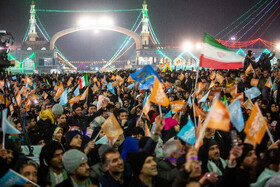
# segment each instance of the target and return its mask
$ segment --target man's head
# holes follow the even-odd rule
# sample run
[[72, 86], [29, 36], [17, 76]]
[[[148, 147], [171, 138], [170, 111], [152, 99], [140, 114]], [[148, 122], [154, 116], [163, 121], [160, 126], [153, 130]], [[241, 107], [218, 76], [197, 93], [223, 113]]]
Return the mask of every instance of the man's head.
[[241, 73], [240, 74], [240, 78], [242, 82], [246, 82], [246, 77], [244, 72], [243, 72]]
[[112, 175], [112, 174], [115, 175], [122, 173], [124, 170], [124, 163], [119, 152], [112, 148], [109, 148], [105, 151], [104, 151], [101, 157], [101, 161], [105, 169]]
[[66, 144], [67, 145], [68, 145], [75, 149], [80, 149], [82, 144], [82, 139], [81, 135], [79, 131], [69, 131], [65, 134]]
[[250, 170], [254, 169], [257, 165], [257, 157], [254, 148], [251, 144], [244, 143], [243, 146], [243, 150], [242, 154], [237, 160], [237, 162], [241, 169]]
[[124, 99], [123, 103], [123, 107], [128, 108], [129, 106], [129, 100], [128, 99]]
[[118, 120], [120, 121], [129, 119], [128, 118], [128, 111], [124, 109], [120, 109], [119, 111]]
[[184, 154], [185, 154], [184, 146], [179, 142], [181, 141], [175, 140], [170, 140], [166, 142], [163, 147], [163, 154], [164, 158], [170, 161], [175, 161], [176, 163], [176, 160]]
[[217, 142], [213, 139], [211, 139], [209, 145], [209, 149], [208, 154], [209, 160], [216, 161], [218, 161], [220, 158], [220, 152]]
[[75, 115], [81, 117], [82, 115], [82, 108], [80, 104], [76, 103], [74, 104], [73, 104], [72, 108], [74, 116]]
[[58, 125], [66, 123], [66, 115], [65, 114], [61, 114], [57, 119], [57, 121]]
[[[38, 169], [38, 164], [32, 160], [31, 159], [23, 158], [18, 160], [16, 165], [15, 167], [15, 171], [26, 178], [35, 183], [37, 183], [38, 175], [37, 177]], [[23, 185], [24, 187], [27, 186], [35, 186], [30, 183], [27, 183]]]
[[95, 105], [91, 104], [90, 106], [89, 104], [88, 113], [91, 115], [96, 112], [97, 112], [97, 107]]
[[154, 158], [147, 153], [145, 152], [132, 152], [127, 154], [127, 160], [130, 164], [134, 172], [135, 176], [139, 176], [140, 175], [148, 177], [153, 177], [157, 175], [158, 173], [157, 169], [157, 165], [155, 161], [154, 162]]
[[40, 164], [41, 166], [50, 167], [56, 169], [62, 169], [63, 167], [62, 157], [63, 153], [64, 152], [62, 147], [61, 144], [55, 141], [50, 141], [52, 142], [48, 142], [42, 149], [40, 155]]
[[138, 141], [144, 136], [144, 132], [143, 128], [139, 127], [134, 127], [132, 130], [132, 137], [135, 137]]
[[269, 70], [264, 70], [263, 73], [264, 78], [268, 78], [270, 75], [270, 74]]
[[35, 126], [36, 124], [36, 118], [31, 116], [27, 116], [25, 119], [25, 128], [27, 129]]
[[90, 168], [88, 164], [87, 163], [88, 159], [86, 155], [82, 152], [78, 150], [74, 149], [71, 149], [69, 150], [63, 154], [62, 160], [64, 165], [64, 167], [68, 174], [70, 174], [72, 177], [81, 181], [85, 180], [86, 178], [90, 176]]

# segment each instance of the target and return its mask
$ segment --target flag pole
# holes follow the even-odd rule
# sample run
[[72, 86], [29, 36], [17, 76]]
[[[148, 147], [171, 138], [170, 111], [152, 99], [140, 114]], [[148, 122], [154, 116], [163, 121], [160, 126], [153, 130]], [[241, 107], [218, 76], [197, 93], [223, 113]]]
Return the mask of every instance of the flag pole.
[[5, 149], [5, 133], [6, 132], [2, 131], [3, 133], [2, 146], [3, 149]]
[[94, 140], [95, 142], [96, 140], [99, 136], [102, 130], [102, 127], [96, 136]]
[[[196, 89], [198, 80], [199, 71], [199, 67], [198, 65], [197, 71], [195, 84], [195, 88], [193, 89]], [[194, 121], [196, 128], [197, 126], [195, 115], [194, 102], [195, 98], [193, 98], [193, 109]]]
[[161, 117], [162, 117], [162, 110], [161, 105], [159, 105], [159, 109]]
[[268, 128], [267, 126], [266, 129], [266, 130], [273, 145], [275, 143], [271, 133]]

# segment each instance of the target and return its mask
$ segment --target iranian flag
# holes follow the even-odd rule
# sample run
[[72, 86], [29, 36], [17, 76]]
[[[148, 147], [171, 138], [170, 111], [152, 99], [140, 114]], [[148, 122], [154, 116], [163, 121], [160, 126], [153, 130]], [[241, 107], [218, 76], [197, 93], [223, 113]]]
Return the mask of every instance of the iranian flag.
[[243, 68], [243, 65], [244, 57], [241, 56], [232, 51], [224, 46], [207, 33], [205, 33], [204, 36], [203, 47], [200, 58], [200, 66], [205, 68], [222, 69], [234, 69]]
[[86, 73], [82, 78], [79, 79], [79, 88], [81, 89], [88, 84], [88, 77]]

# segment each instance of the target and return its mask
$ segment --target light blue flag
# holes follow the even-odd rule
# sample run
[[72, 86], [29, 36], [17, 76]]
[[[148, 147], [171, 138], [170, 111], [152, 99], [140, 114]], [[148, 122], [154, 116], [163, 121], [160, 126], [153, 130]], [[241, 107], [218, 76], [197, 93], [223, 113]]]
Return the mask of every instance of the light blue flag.
[[55, 81], [51, 82], [53, 83], [53, 87], [55, 87]]
[[166, 93], [168, 94], [169, 93], [174, 90], [170, 87]]
[[112, 82], [108, 84], [107, 87], [110, 92], [115, 95], [116, 95], [114, 88], [112, 85]]
[[98, 144], [108, 144], [107, 136], [105, 134], [103, 137], [98, 140], [95, 144], [97, 145]]
[[235, 99], [228, 107], [230, 113], [231, 119], [231, 121], [238, 131], [241, 132], [244, 128], [244, 119], [242, 114], [241, 105], [239, 99]]
[[209, 109], [207, 105], [207, 103], [205, 103], [203, 109], [204, 111], [208, 111]]
[[79, 86], [78, 85], [74, 92], [75, 97], [79, 96], [80, 94], [79, 90]]
[[261, 96], [261, 93], [257, 87], [255, 86], [253, 87], [252, 87], [249, 89], [244, 91], [248, 98], [251, 100], [259, 96], [260, 94]]
[[145, 92], [145, 95], [143, 103], [143, 107], [144, 107], [147, 100], [147, 92]]
[[191, 119], [189, 119], [186, 125], [181, 129], [177, 135], [177, 137], [178, 137], [185, 142], [191, 145], [193, 145], [195, 142], [195, 128], [193, 123]]
[[166, 113], [164, 117], [167, 118], [172, 118], [172, 116], [171, 109], [167, 114]]
[[207, 93], [208, 94], [206, 94], [197, 102], [199, 103], [203, 102], [202, 103], [206, 102], [207, 99], [210, 92], [209, 90]]
[[127, 87], [127, 88], [132, 89], [135, 87], [135, 83], [131, 84], [128, 86]]
[[16, 76], [12, 76], [12, 80], [16, 80], [18, 78]]
[[188, 107], [191, 107], [192, 103], [192, 99], [190, 94], [189, 96], [187, 104], [190, 106]]
[[152, 125], [151, 132], [151, 134], [154, 134], [155, 128], [156, 126], [155, 121]]
[[123, 103], [120, 97], [118, 95], [118, 102], [120, 102], [121, 106], [122, 107], [123, 107]]
[[68, 103], [67, 92], [67, 87], [61, 95], [60, 98], [60, 102], [62, 106], [66, 105]]
[[8, 109], [6, 108], [7, 109], [3, 109], [2, 112], [2, 131], [7, 134], [21, 134], [21, 132], [13, 126], [13, 123], [7, 119], [7, 113]]
[[[32, 182], [30, 181], [26, 178], [22, 176], [14, 171], [10, 169], [9, 169], [1, 179], [0, 177], [0, 181], [1, 187], [8, 187], [16, 185], [22, 186], [24, 184], [28, 182]], [[33, 181], [32, 183], [34, 184]]]
[[142, 68], [134, 73], [130, 74], [131, 78], [138, 82], [139, 82], [139, 88], [142, 89], [149, 89], [149, 87], [153, 87], [154, 79], [155, 75], [157, 77], [160, 82], [162, 82], [161, 78], [159, 76], [156, 71], [155, 71], [151, 65], [147, 65]]

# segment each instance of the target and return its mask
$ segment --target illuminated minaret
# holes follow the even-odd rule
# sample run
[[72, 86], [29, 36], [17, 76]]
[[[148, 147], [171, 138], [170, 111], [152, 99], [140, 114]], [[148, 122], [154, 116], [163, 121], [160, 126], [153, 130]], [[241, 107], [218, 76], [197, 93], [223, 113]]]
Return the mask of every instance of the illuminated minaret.
[[35, 16], [36, 14], [35, 5], [33, 1], [32, 2], [30, 10], [30, 17], [29, 21], [30, 25], [29, 33], [28, 38], [29, 36], [29, 41], [36, 41], [36, 38], [38, 38], [38, 35], [36, 31], [36, 20]]
[[146, 47], [143, 48], [148, 48], [149, 42], [149, 36], [150, 34], [148, 28], [148, 23], [149, 25], [148, 20], [149, 22], [148, 18], [148, 14], [147, 16], [148, 11], [147, 7], [146, 0], [144, 0], [142, 7], [143, 7], [142, 12], [142, 28], [141, 35], [142, 41], [142, 45]]

